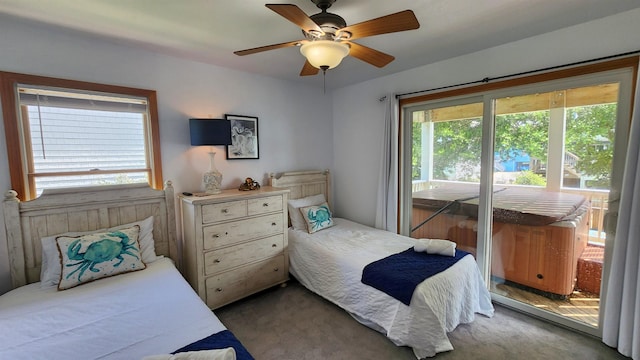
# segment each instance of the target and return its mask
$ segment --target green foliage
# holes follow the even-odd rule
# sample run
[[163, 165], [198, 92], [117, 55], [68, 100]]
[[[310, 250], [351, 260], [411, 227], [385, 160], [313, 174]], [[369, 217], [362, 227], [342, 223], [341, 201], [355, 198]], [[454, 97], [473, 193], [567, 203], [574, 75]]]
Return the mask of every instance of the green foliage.
[[[469, 181], [477, 178], [476, 169], [479, 169], [480, 165], [482, 122], [480, 118], [455, 121], [438, 122], [434, 124], [433, 167], [434, 172], [433, 177], [436, 179]], [[452, 178], [452, 172], [458, 173], [458, 177]]]
[[[434, 124], [434, 179], [468, 181], [479, 181], [478, 171], [480, 167], [482, 126], [482, 118], [454, 121], [439, 122]], [[549, 117], [546, 111], [504, 115], [496, 118], [496, 142], [495, 149], [502, 161], [508, 161], [513, 157], [515, 149], [523, 151], [531, 156], [542, 159], [546, 162]], [[451, 173], [455, 171], [457, 177], [452, 177]]]
[[546, 163], [548, 148], [549, 111], [536, 111], [532, 112], [502, 115], [496, 117], [495, 142], [495, 151], [499, 154], [501, 161], [506, 161], [511, 160], [515, 150], [520, 150], [532, 157], [539, 159]]
[[566, 150], [578, 156], [579, 160], [575, 168], [583, 174], [593, 178], [587, 182], [589, 187], [605, 189], [609, 187], [613, 156], [617, 104], [607, 104], [605, 105], [589, 106], [567, 109], [566, 122]]
[[422, 124], [418, 122], [413, 122], [412, 125], [412, 180], [419, 180], [421, 173], [422, 153], [420, 150], [422, 146], [421, 128]]
[[514, 183], [520, 185], [525, 185], [546, 186], [546, 179], [542, 176], [531, 171], [522, 171], [516, 178]]
[[[613, 141], [617, 107], [615, 103], [605, 105], [587, 106], [567, 109], [566, 122], [565, 150], [578, 156], [579, 160], [575, 167], [582, 175], [590, 177], [587, 183], [589, 187], [608, 188], [613, 157]], [[482, 118], [454, 121], [434, 122], [433, 167], [433, 179], [449, 180], [477, 181], [477, 173], [480, 166]], [[497, 116], [495, 126], [495, 151], [503, 162], [510, 160], [520, 151], [547, 163], [549, 129], [549, 111], [535, 111]], [[413, 123], [412, 179], [420, 179], [421, 161], [421, 123]], [[533, 177], [527, 175], [520, 181], [533, 181]]]

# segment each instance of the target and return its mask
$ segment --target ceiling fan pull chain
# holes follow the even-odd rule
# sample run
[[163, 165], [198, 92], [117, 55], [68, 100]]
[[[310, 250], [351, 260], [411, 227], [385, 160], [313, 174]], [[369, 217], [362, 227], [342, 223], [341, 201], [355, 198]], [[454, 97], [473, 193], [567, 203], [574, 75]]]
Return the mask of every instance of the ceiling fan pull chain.
[[327, 66], [322, 66], [320, 67], [323, 73], [323, 94], [326, 94], [326, 72], [329, 67]]

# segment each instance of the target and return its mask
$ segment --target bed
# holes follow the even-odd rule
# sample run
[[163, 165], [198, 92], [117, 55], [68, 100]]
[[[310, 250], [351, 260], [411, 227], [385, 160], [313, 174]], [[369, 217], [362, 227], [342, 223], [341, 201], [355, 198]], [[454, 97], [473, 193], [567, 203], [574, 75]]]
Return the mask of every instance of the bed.
[[[493, 197], [493, 221], [492, 276], [499, 281], [503, 280], [521, 286], [552, 298], [564, 298], [572, 293], [576, 282], [577, 262], [587, 245], [589, 226], [589, 203], [583, 195], [546, 191], [542, 189], [515, 187], [496, 187]], [[419, 224], [447, 207], [444, 211], [413, 232], [411, 237], [448, 239], [457, 243], [460, 248], [474, 253], [476, 248], [478, 200], [479, 189], [476, 184], [452, 184], [438, 184], [430, 189], [412, 193], [413, 200], [412, 223]]]
[[[237, 359], [253, 359], [246, 349], [202, 301], [183, 278], [176, 267], [179, 258], [176, 239], [173, 187], [169, 181], [163, 191], [153, 190], [145, 184], [138, 184], [46, 191], [36, 200], [19, 202], [14, 191], [7, 192], [3, 206], [13, 289], [0, 297], [0, 328], [9, 329], [0, 339], [0, 359], [140, 359], [151, 356], [168, 358], [175, 351], [180, 359], [193, 351], [224, 360], [234, 352]], [[109, 244], [112, 235], [132, 235], [121, 238], [118, 256], [106, 261], [91, 256], [96, 244]], [[67, 239], [71, 245], [53, 258], [51, 246], [62, 249]], [[119, 264], [112, 267], [106, 263]]]
[[[473, 256], [465, 256], [446, 270], [430, 277], [419, 284], [412, 293], [409, 305], [384, 292], [362, 282], [363, 270], [370, 264], [412, 248], [416, 241], [411, 238], [376, 229], [341, 218], [334, 218], [333, 226], [311, 233], [293, 226], [289, 228], [290, 273], [306, 288], [341, 307], [363, 324], [383, 333], [398, 346], [410, 346], [417, 358], [431, 357], [440, 352], [454, 350], [446, 334], [455, 329], [459, 324], [473, 322], [476, 313], [491, 317], [494, 311], [488, 291]], [[285, 172], [279, 176], [271, 175], [271, 186], [290, 189], [290, 205], [296, 201], [304, 202], [318, 194], [330, 201], [329, 181], [330, 177], [328, 171]], [[292, 217], [292, 224], [297, 221]]]

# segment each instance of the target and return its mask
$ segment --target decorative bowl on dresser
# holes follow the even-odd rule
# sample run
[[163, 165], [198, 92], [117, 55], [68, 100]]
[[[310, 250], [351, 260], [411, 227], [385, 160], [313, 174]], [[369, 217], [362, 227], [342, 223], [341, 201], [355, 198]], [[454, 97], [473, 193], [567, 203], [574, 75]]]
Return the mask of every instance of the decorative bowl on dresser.
[[258, 190], [251, 191], [225, 190], [219, 194], [207, 196], [180, 196], [183, 243], [183, 273], [193, 288], [212, 310], [272, 286], [284, 283], [289, 279], [288, 274], [287, 230], [288, 224], [287, 202], [289, 190], [277, 189], [266, 186]]

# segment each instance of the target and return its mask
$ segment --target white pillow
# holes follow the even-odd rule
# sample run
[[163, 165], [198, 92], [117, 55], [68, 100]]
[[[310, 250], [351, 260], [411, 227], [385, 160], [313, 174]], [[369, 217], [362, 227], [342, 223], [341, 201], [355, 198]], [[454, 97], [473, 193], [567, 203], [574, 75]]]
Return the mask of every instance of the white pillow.
[[307, 230], [306, 223], [302, 215], [299, 210], [299, 208], [316, 205], [319, 205], [327, 201], [326, 200], [324, 194], [320, 194], [298, 199], [288, 200], [288, 212], [291, 220], [291, 224], [295, 230]]
[[76, 237], [60, 236], [55, 239], [62, 261], [61, 266], [61, 276], [58, 286], [58, 290], [64, 290], [99, 279], [146, 268], [145, 264], [141, 260], [141, 253], [138, 239], [140, 227], [138, 225], [123, 229], [89, 234]]
[[84, 232], [69, 232], [45, 237], [41, 239], [42, 249], [42, 258], [40, 278], [42, 288], [57, 286], [59, 282], [61, 269], [60, 267], [61, 261], [56, 243], [56, 238], [60, 236], [76, 237], [109, 230], [119, 230], [137, 225], [140, 227], [139, 242], [142, 254], [142, 261], [146, 264], [150, 264], [157, 259], [153, 236], [153, 224], [154, 218], [151, 216], [141, 221], [122, 225], [106, 229], [102, 229]]

